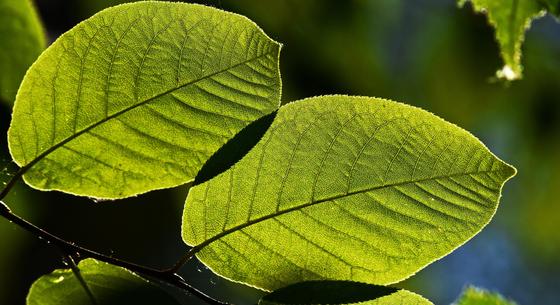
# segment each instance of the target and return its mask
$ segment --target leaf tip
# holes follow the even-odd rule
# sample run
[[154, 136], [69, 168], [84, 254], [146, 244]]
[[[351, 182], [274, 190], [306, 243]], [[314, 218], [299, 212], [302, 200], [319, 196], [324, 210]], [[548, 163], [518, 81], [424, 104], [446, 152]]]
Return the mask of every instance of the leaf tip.
[[504, 162], [504, 170], [503, 170], [505, 178], [505, 181], [507, 181], [517, 175], [517, 169], [513, 166]]
[[511, 66], [506, 64], [504, 67], [496, 72], [496, 76], [500, 79], [506, 80], [507, 81], [511, 81], [518, 80], [522, 78], [522, 75], [520, 71], [520, 67], [518, 67], [514, 70]]

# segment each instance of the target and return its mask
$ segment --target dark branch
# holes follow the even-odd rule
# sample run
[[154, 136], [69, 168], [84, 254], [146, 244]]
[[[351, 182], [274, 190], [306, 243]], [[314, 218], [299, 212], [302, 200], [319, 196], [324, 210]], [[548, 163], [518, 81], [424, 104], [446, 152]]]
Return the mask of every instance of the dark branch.
[[191, 248], [181, 259], [176, 262], [174, 266], [163, 271], [170, 273], [175, 273], [179, 271], [189, 260], [193, 258], [195, 254], [199, 251], [198, 247], [194, 246], [196, 247]]
[[20, 168], [20, 170], [14, 174], [1, 191], [0, 194], [0, 200], [2, 200], [6, 197], [9, 192], [14, 186], [17, 181], [21, 178], [27, 169], [24, 167], [25, 168]]
[[91, 290], [82, 275], [72, 256], [68, 254], [64, 254], [64, 258], [67, 264], [68, 264], [77, 280], [78, 280], [80, 284], [83, 288], [91, 301], [92, 305], [98, 305], [97, 301]]
[[[184, 290], [211, 305], [225, 305], [227, 304], [214, 299], [185, 282], [177, 273], [166, 270], [160, 270], [151, 268], [114, 258], [79, 246], [71, 242], [67, 241], [44, 230], [36, 226], [22, 218], [14, 214], [4, 202], [0, 201], [0, 216], [6, 219], [29, 232], [35, 236], [58, 248], [64, 253], [75, 253], [84, 258], [92, 258], [114, 265], [125, 268], [131, 271], [154, 278], [166, 283]], [[5, 196], [7, 187], [1, 194]]]

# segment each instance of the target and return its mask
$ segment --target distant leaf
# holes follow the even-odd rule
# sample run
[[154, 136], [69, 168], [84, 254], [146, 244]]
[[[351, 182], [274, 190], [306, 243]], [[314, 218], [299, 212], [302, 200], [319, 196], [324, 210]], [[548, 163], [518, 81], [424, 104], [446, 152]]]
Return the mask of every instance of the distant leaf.
[[26, 169], [25, 181], [33, 187], [44, 190], [60, 190], [74, 194], [105, 198], [121, 198], [157, 189], [171, 187], [192, 181], [203, 164], [217, 149], [249, 123], [277, 109], [280, 97], [280, 79], [278, 61], [280, 45], [267, 37], [253, 22], [244, 17], [201, 5], [165, 2], [138, 2], [114, 7], [100, 12], [63, 35], [44, 52], [26, 75], [18, 95], [9, 132], [9, 146], [14, 160]]
[[25, 72], [45, 47], [46, 44], [43, 30], [37, 14], [30, 0], [0, 0], [0, 100], [12, 105], [18, 88], [24, 76]]
[[538, 0], [547, 10], [549, 12], [557, 17], [560, 17], [560, 0]]
[[470, 1], [477, 12], [482, 12], [486, 14], [490, 24], [495, 28], [495, 36], [500, 46], [502, 59], [504, 63], [504, 67], [497, 72], [497, 76], [509, 80], [513, 80], [521, 78], [522, 74], [521, 55], [521, 47], [524, 40], [525, 32], [530, 26], [533, 19], [543, 15], [544, 13], [542, 5], [536, 0], [459, 0], [461, 6]]
[[465, 131], [423, 110], [395, 102], [367, 97], [325, 96], [291, 103], [280, 109], [273, 123], [261, 140], [246, 156], [229, 170], [191, 189], [186, 202], [183, 219], [183, 240], [194, 247], [200, 260], [222, 276], [266, 290], [272, 290], [302, 281], [327, 279], [350, 280], [384, 285], [402, 280], [461, 245], [487, 224], [496, 210], [502, 184], [515, 174], [515, 169], [498, 159], [477, 139]]
[[[98, 305], [121, 305], [125, 304], [144, 305], [180, 305], [175, 299], [162, 289], [125, 269], [91, 259], [87, 259], [81, 262], [78, 266], [82, 275], [93, 295]], [[32, 285], [27, 298], [27, 305], [93, 305], [91, 300], [84, 289], [74, 275], [70, 269], [56, 270], [52, 273], [41, 277]]]
[[346, 281], [312, 281], [297, 283], [277, 290], [265, 296], [259, 301], [259, 305], [286, 305], [297, 304], [301, 305], [342, 304], [354, 304], [356, 303], [372, 305], [380, 305], [384, 304], [391, 305], [399, 304], [414, 305], [433, 305], [432, 303], [418, 295], [405, 290], [400, 290], [397, 288], [367, 284], [363, 283]]
[[507, 300], [503, 297], [497, 293], [493, 293], [479, 288], [473, 287], [468, 287], [463, 293], [459, 299], [452, 305], [516, 305], [516, 303], [512, 301]]

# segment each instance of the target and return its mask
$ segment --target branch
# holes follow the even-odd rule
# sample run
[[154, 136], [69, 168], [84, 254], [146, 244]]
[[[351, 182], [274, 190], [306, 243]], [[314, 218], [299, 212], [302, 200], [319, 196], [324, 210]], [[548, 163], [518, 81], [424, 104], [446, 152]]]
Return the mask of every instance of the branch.
[[98, 305], [98, 303], [96, 299], [84, 278], [83, 277], [80, 270], [79, 269], [71, 255], [67, 254], [64, 254], [64, 258], [67, 263], [70, 267], [74, 275], [81, 285], [90, 299], [92, 305]]
[[0, 193], [0, 200], [4, 199], [15, 184], [23, 175], [27, 170], [27, 169], [28, 168], [24, 167], [18, 170], [11, 178], [7, 183]]
[[163, 270], [169, 273], [176, 273], [197, 253], [200, 249], [196, 246], [187, 251], [187, 253], [176, 262], [175, 265], [168, 269]]
[[[227, 305], [227, 304], [212, 298], [184, 281], [184, 279], [175, 272], [169, 272], [169, 270], [160, 270], [147, 267], [104, 255], [100, 253], [81, 247], [71, 242], [69, 242], [42, 229], [36, 226], [22, 218], [14, 214], [4, 202], [0, 201], [0, 216], [6, 219], [29, 232], [37, 237], [58, 248], [65, 253], [76, 253], [83, 257], [93, 258], [110, 264], [125, 268], [131, 271], [154, 278], [171, 285], [187, 291], [202, 300], [211, 305]], [[9, 185], [13, 185], [13, 178], [4, 190], [0, 193], [3, 197], [8, 193], [5, 191], [10, 189]]]
[[189, 259], [182, 258], [176, 265], [171, 268], [163, 270], [154, 269], [111, 257], [79, 246], [52, 234], [36, 226], [22, 218], [14, 214], [8, 206], [2, 201], [19, 180], [32, 164], [29, 164], [21, 168], [15, 173], [0, 192], [0, 215], [9, 221], [24, 229], [39, 238], [54, 246], [58, 247], [63, 253], [75, 253], [85, 258], [92, 258], [124, 268], [137, 273], [157, 279], [170, 285], [184, 290], [211, 305], [230, 305], [217, 300], [207, 295], [184, 281], [182, 277], [176, 273]]

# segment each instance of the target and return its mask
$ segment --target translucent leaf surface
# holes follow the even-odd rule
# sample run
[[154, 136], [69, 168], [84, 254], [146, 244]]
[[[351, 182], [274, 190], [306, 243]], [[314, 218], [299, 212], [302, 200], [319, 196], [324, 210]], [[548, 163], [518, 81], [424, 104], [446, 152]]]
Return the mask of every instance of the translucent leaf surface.
[[502, 59], [504, 63], [504, 67], [497, 72], [497, 76], [509, 80], [513, 80], [521, 78], [522, 73], [521, 56], [521, 47], [525, 36], [525, 32], [530, 26], [532, 20], [544, 13], [542, 5], [536, 0], [459, 0], [460, 5], [464, 5], [467, 1], [471, 2], [475, 10], [487, 14], [488, 21], [495, 29], [495, 36], [500, 46]]
[[350, 280], [384, 285], [402, 280], [437, 259], [447, 254], [477, 233], [488, 223], [496, 210], [503, 183], [515, 174], [515, 169], [498, 159], [477, 139], [467, 132], [421, 109], [390, 101], [366, 97], [324, 96], [291, 103], [281, 108], [272, 124], [259, 143], [231, 169], [191, 189], [186, 202], [183, 219], [183, 240], [194, 247], [199, 259], [222, 276], [267, 290], [271, 290], [301, 281], [327, 279]]
[[[78, 265], [82, 276], [93, 295], [97, 305], [121, 305], [126, 304], [149, 305], [159, 304], [164, 305], [176, 305], [180, 304], [164, 290], [125, 269], [87, 258]], [[55, 271], [40, 278], [33, 284], [27, 298], [27, 305], [92, 305], [92, 301], [80, 283], [70, 269], [55, 270]]]
[[265, 296], [259, 301], [259, 305], [288, 305], [292, 304], [309, 305], [313, 304], [317, 305], [324, 304], [364, 304], [379, 305], [383, 304], [392, 305], [398, 304], [415, 305], [433, 305], [432, 303], [418, 295], [408, 291], [395, 288], [348, 281], [311, 281], [298, 283], [279, 289]]
[[507, 300], [503, 297], [497, 293], [493, 293], [485, 290], [474, 287], [468, 287], [463, 293], [459, 299], [452, 305], [516, 305], [516, 303], [512, 301]]
[[276, 112], [273, 112], [251, 123], [243, 129], [211, 156], [202, 167], [194, 180], [193, 185], [199, 184], [209, 180], [224, 171], [228, 169], [236, 163], [251, 149], [256, 145], [273, 122]]
[[30, 0], [0, 0], [0, 96], [0, 100], [10, 104], [14, 101], [16, 93], [20, 83], [24, 76], [25, 72], [45, 47], [45, 39], [41, 24], [32, 4]]
[[18, 94], [9, 133], [9, 146], [14, 160], [26, 169], [25, 182], [36, 188], [46, 190], [60, 190], [75, 194], [106, 198], [121, 198], [156, 189], [175, 186], [193, 180], [203, 163], [229, 139], [250, 122], [277, 109], [280, 97], [280, 77], [278, 68], [279, 44], [270, 39], [252, 22], [244, 17], [201, 5], [164, 2], [138, 2], [109, 8], [95, 15], [63, 35], [39, 57], [26, 76]]

